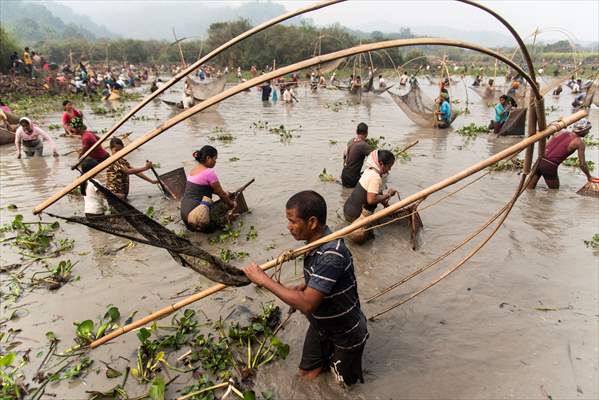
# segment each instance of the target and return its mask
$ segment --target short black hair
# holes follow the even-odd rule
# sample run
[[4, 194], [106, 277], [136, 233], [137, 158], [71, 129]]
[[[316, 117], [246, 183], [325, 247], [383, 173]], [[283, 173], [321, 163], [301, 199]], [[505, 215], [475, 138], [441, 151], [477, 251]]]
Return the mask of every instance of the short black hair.
[[325, 225], [327, 216], [327, 207], [325, 199], [318, 193], [310, 190], [306, 190], [297, 193], [290, 197], [286, 204], [286, 209], [295, 209], [299, 217], [305, 221], [306, 221], [311, 217], [316, 217], [320, 225]]
[[67, 99], [65, 100], [64, 100], [62, 104], [64, 108], [67, 104], [71, 103], [71, 101]]
[[357, 134], [367, 135], [368, 133], [368, 126], [366, 123], [362, 122], [358, 124], [357, 129]]
[[115, 148], [113, 147], [119, 146], [124, 147], [123, 141], [120, 138], [114, 137], [110, 140], [110, 148]]
[[506, 95], [502, 95], [500, 96], [500, 100], [502, 99], [506, 101], [510, 100], [508, 99], [510, 98]]

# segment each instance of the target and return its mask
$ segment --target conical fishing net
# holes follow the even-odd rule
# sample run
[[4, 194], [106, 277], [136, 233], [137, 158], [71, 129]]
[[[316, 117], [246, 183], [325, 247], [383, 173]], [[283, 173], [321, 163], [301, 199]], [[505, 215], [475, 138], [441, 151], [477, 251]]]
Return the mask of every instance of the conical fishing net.
[[[402, 95], [395, 94], [390, 91], [389, 92], [392, 98], [395, 102], [404, 112], [411, 121], [423, 127], [434, 127], [438, 122], [434, 114], [434, 109], [435, 105], [434, 101], [424, 94], [421, 90], [418, 84], [411, 84], [410, 89], [406, 94]], [[458, 114], [452, 110], [451, 117], [451, 122], [454, 121]]]
[[192, 88], [193, 96], [196, 100], [202, 101], [207, 99], [222, 92], [224, 89], [227, 80], [227, 76], [223, 75], [222, 77], [208, 81], [201, 81], [199, 82], [189, 77], [186, 79]]
[[333, 71], [337, 69], [345, 60], [345, 57], [340, 59], [328, 62], [321, 64], [317, 67], [321, 74], [325, 74]]
[[503, 87], [490, 87], [487, 85], [483, 86], [470, 86], [470, 89], [477, 93], [482, 99], [488, 101], [497, 99], [503, 92]]
[[524, 135], [525, 131], [526, 118], [527, 114], [527, 108], [517, 108], [510, 111], [509, 117], [503, 125], [501, 129], [498, 134], [503, 136], [508, 135]]
[[89, 217], [66, 217], [50, 214], [50, 216], [85, 225], [92, 228], [141, 243], [165, 249], [181, 265], [190, 268], [211, 280], [231, 286], [241, 286], [249, 284], [249, 280], [242, 271], [226, 263], [202, 249], [194, 245], [188, 240], [177, 235], [131, 205], [117, 197], [109, 190], [93, 180], [89, 180], [88, 184], [93, 183], [106, 199], [112, 210], [112, 214]]

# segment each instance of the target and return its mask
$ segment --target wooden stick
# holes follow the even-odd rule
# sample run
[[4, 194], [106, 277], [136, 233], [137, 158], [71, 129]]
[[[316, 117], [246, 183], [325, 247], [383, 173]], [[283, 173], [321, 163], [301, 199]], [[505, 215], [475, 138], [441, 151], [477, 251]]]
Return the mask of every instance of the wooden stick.
[[158, 136], [170, 128], [201, 111], [250, 88], [296, 71], [308, 68], [312, 66], [368, 51], [397, 47], [433, 45], [442, 45], [469, 49], [483, 53], [499, 59], [515, 70], [528, 81], [536, 96], [540, 94], [538, 88], [525, 71], [504, 56], [486, 48], [471, 44], [447, 39], [427, 38], [415, 38], [411, 39], [399, 39], [367, 44], [354, 47], [312, 58], [284, 67], [241, 83], [191, 107], [168, 120], [144, 136], [137, 139], [117, 153], [111, 156], [86, 173], [82, 175], [64, 188], [34, 208], [34, 214], [38, 214], [68, 193], [81, 183], [93, 177], [118, 160], [124, 157], [147, 142]]
[[400, 152], [404, 152], [408, 150], [413, 147], [419, 143], [419, 140], [415, 140], [415, 141], [407, 145], [400, 150]]
[[174, 197], [171, 193], [165, 186], [161, 180], [160, 177], [153, 166], [150, 168], [154, 175], [159, 185], [160, 189], [165, 197], [170, 198], [174, 198]]
[[[288, 252], [285, 258], [291, 260], [327, 242], [343, 237], [359, 228], [369, 225], [381, 218], [387, 217], [402, 208], [451, 185], [503, 159], [518, 153], [541, 139], [558, 131], [587, 116], [588, 112], [584, 109], [574, 114], [552, 123], [547, 129], [523, 140], [484, 160], [456, 174], [407, 197], [400, 201], [363, 219], [359, 219], [350, 225], [332, 233], [318, 240]], [[143, 318], [126, 325], [91, 343], [90, 347], [95, 348], [121, 335], [172, 313], [195, 302], [227, 288], [225, 284], [218, 284], [188, 297], [178, 302], [163, 308]], [[280, 264], [280, 259], [274, 259], [260, 265], [261, 270], [268, 270]]]
[[325, 0], [309, 6], [287, 13], [265, 22], [247, 31], [225, 43], [209, 53], [177, 74], [169, 81], [164, 84], [135, 107], [131, 110], [102, 136], [87, 152], [80, 157], [78, 161], [73, 167], [74, 168], [80, 164], [93, 150], [107, 139], [136, 113], [155, 98], [164, 92], [199, 67], [227, 49], [249, 37], [270, 27], [278, 23], [302, 14], [345, 1], [346, 0]]

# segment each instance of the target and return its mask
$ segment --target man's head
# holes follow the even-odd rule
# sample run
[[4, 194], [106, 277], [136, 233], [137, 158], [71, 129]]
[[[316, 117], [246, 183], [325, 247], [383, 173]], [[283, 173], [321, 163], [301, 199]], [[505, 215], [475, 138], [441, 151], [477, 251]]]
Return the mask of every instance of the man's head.
[[23, 49], [27, 52], [29, 52], [29, 49], [30, 48], [26, 47]]
[[121, 139], [119, 138], [113, 137], [110, 141], [110, 148], [112, 153], [114, 154], [123, 149], [124, 145]]
[[368, 125], [365, 123], [362, 122], [358, 124], [356, 133], [357, 133], [358, 136], [361, 136], [365, 138], [368, 136]]
[[309, 240], [322, 230], [326, 224], [327, 210], [326, 202], [322, 196], [314, 191], [303, 191], [295, 194], [287, 201], [286, 208], [286, 214], [288, 221], [288, 230], [296, 240]]
[[586, 136], [592, 127], [591, 123], [587, 118], [583, 118], [577, 122], [573, 125], [573, 132], [577, 135], [581, 137], [582, 137]]
[[64, 111], [71, 112], [73, 108], [73, 105], [70, 100], [66, 99], [68, 100], [64, 100], [62, 104], [63, 104], [63, 107]]
[[501, 95], [499, 99], [501, 105], [505, 106], [507, 104], [508, 100], [508, 96], [506, 95]]

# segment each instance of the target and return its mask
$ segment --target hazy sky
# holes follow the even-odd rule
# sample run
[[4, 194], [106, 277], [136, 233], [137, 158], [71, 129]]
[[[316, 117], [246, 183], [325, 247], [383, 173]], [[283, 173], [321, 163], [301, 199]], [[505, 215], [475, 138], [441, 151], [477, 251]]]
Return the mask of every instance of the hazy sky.
[[[319, 25], [326, 25], [338, 22], [349, 27], [360, 28], [366, 26], [406, 26], [410, 27], [438, 25], [466, 30], [481, 31], [506, 32], [504, 28], [490, 16], [470, 6], [453, 1], [439, 0], [423, 0], [419, 1], [397, 0], [373, 1], [350, 0], [345, 3], [337, 4], [305, 15]], [[481, 2], [497, 11], [509, 21], [525, 37], [538, 27], [542, 29], [553, 28], [565, 29], [576, 38], [583, 41], [599, 41], [599, 0], [566, 0], [556, 1], [540, 0], [535, 1], [497, 0]], [[67, 0], [62, 2], [67, 4], [77, 12], [86, 14], [119, 12], [119, 7], [124, 6], [123, 1]], [[296, 0], [276, 0], [272, 2], [283, 4], [289, 10], [312, 4], [314, 1]], [[245, 1], [211, 1], [205, 2], [207, 6], [224, 5], [237, 6]], [[546, 32], [541, 37], [545, 40], [563, 39], [565, 35], [555, 32]], [[132, 3], [142, 6], [149, 1], [129, 0], [126, 8], [130, 11]], [[172, 0], [160, 2], [181, 5], [182, 1]]]

